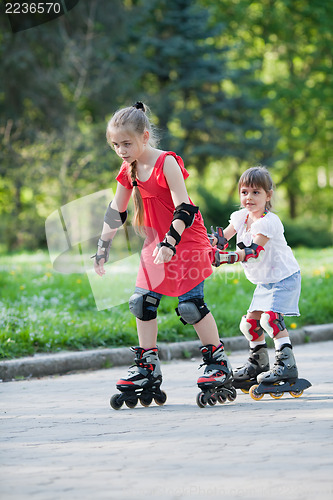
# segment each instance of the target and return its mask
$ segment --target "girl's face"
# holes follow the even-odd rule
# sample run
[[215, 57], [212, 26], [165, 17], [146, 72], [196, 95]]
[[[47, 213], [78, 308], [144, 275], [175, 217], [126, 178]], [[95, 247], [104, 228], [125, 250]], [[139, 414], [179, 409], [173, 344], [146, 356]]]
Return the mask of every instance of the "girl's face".
[[108, 132], [108, 141], [109, 143], [115, 151], [117, 155], [125, 161], [130, 164], [141, 156], [144, 151], [149, 138], [149, 133], [144, 131], [144, 134], [137, 134], [128, 131], [124, 129], [115, 128], [111, 128]]
[[252, 214], [260, 217], [265, 210], [266, 206], [266, 202], [271, 199], [272, 193], [270, 192], [267, 193], [263, 188], [259, 187], [255, 187], [247, 186], [243, 185], [240, 190], [240, 197], [241, 205], [245, 208]]

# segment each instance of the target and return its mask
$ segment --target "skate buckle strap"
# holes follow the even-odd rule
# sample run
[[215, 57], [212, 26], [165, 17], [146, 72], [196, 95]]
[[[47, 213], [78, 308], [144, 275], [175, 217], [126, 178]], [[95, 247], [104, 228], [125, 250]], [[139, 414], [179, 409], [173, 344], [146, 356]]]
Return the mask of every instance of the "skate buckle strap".
[[205, 368], [205, 373], [212, 372], [217, 370], [222, 372], [227, 375], [230, 373], [228, 368], [224, 362], [221, 362], [221, 364], [211, 363], [205, 363], [201, 364], [199, 368], [200, 368], [205, 365], [207, 365], [206, 370]]
[[203, 360], [198, 369], [206, 365], [206, 371], [220, 370], [227, 374], [229, 373], [229, 370], [226, 361], [222, 360], [218, 362], [215, 361], [217, 360], [210, 356], [205, 358], [205, 356], [204, 355]]
[[214, 346], [202, 346], [200, 349], [202, 353], [203, 357], [203, 362], [200, 364], [198, 369], [199, 369], [203, 366], [207, 365], [213, 361], [212, 352], [212, 350]]
[[149, 371], [153, 372], [154, 370], [154, 366], [151, 364], [145, 362], [141, 360], [136, 360], [136, 365], [141, 368], [147, 369]]

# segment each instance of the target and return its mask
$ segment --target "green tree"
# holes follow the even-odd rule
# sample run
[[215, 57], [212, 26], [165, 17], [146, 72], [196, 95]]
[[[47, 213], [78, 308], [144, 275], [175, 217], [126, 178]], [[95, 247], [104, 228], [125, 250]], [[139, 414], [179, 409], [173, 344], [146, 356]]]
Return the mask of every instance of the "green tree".
[[272, 147], [271, 132], [263, 123], [260, 113], [263, 104], [261, 100], [251, 98], [251, 88], [259, 84], [253, 77], [253, 68], [244, 69], [236, 68], [232, 69], [228, 65], [229, 48], [221, 42], [222, 25], [218, 23], [214, 25], [211, 21], [209, 11], [191, 0], [152, 0], [151, 2], [137, 1], [130, 11], [130, 36], [127, 60], [132, 69], [133, 78], [138, 82], [140, 91], [138, 96], [147, 99], [158, 119], [158, 125], [162, 133], [162, 143], [164, 148], [173, 149], [185, 155], [187, 163], [195, 165], [199, 171], [203, 171], [209, 162], [215, 159], [234, 157], [241, 162], [254, 158], [259, 162], [271, 156]]
[[[332, 36], [333, 6], [331, 2], [307, 0], [298, 1], [274, 0], [257, 0], [250, 2], [246, 0], [235, 0], [231, 3], [227, 0], [200, 0], [201, 4], [212, 9], [215, 22], [224, 22], [226, 28], [222, 36], [226, 43], [232, 44], [231, 62], [234, 67], [242, 68], [255, 64], [257, 68], [257, 76], [264, 84], [255, 88], [255, 94], [260, 98], [266, 97], [268, 102], [262, 114], [267, 125], [276, 127], [279, 137], [272, 161], [275, 166], [274, 173], [278, 185], [284, 188], [289, 205], [289, 214], [293, 218], [300, 214], [316, 215], [330, 219], [333, 212], [332, 195], [328, 201], [329, 192], [333, 186], [333, 167], [331, 159], [333, 87], [332, 64]], [[318, 183], [318, 175], [322, 176], [322, 181]]]
[[116, 96], [122, 81], [116, 62], [117, 53], [111, 48], [114, 40], [117, 45], [122, 35], [123, 8], [121, 2], [116, 1], [112, 13], [108, 8], [107, 0], [93, 0], [87, 4], [82, 2], [66, 16], [32, 29], [12, 34], [6, 18], [0, 18], [1, 26], [0, 123], [1, 143], [0, 147], [1, 169], [0, 191], [7, 195], [0, 207], [2, 214], [1, 229], [10, 248], [20, 245], [33, 246], [44, 239], [44, 220], [51, 211], [72, 199], [97, 189], [104, 183], [110, 183], [110, 157], [105, 140], [105, 125], [106, 117], [116, 105]]

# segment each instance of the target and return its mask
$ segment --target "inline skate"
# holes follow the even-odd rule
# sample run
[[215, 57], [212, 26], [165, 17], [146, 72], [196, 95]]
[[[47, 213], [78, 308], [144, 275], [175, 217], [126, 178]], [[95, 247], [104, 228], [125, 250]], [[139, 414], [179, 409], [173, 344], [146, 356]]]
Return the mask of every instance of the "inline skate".
[[217, 347], [210, 345], [202, 346], [200, 349], [203, 356], [203, 362], [201, 366], [206, 365], [204, 373], [197, 381], [198, 386], [201, 390], [196, 399], [197, 404], [200, 408], [204, 408], [207, 404], [213, 406], [218, 402], [222, 404], [228, 400], [230, 401], [234, 401], [237, 395], [236, 390], [233, 386], [233, 376], [231, 366], [224, 351], [223, 342]]
[[250, 355], [245, 365], [234, 370], [233, 374], [234, 378], [233, 386], [237, 389], [241, 389], [243, 393], [248, 393], [252, 385], [257, 384], [257, 377], [260, 373], [269, 371], [269, 357], [267, 348], [267, 344], [262, 344], [250, 349]]
[[158, 354], [158, 349], [154, 348], [146, 350], [140, 347], [132, 347], [131, 349], [135, 354], [134, 364], [129, 369], [127, 378], [120, 379], [116, 385], [117, 389], [122, 393], [113, 395], [110, 400], [110, 404], [113, 409], [119, 410], [125, 401], [126, 406], [133, 409], [140, 400], [141, 405], [147, 407], [152, 403], [153, 399], [157, 405], [162, 405], [166, 402], [167, 396], [165, 392], [160, 389], [162, 381], [162, 376]]
[[261, 400], [265, 394], [269, 393], [272, 398], [279, 399], [283, 396], [284, 392], [289, 392], [291, 396], [297, 398], [301, 396], [304, 390], [310, 387], [311, 383], [307, 380], [298, 378], [298, 371], [292, 349], [291, 344], [284, 344], [281, 349], [276, 351], [276, 360], [273, 367], [270, 371], [261, 373], [257, 378], [259, 385], [253, 385], [250, 390], [250, 396], [255, 400]]

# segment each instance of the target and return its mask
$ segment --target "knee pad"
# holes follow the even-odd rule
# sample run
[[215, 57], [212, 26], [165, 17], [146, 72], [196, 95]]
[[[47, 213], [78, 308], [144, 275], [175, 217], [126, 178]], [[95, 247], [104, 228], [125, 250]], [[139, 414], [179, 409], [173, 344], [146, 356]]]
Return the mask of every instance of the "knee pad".
[[263, 313], [260, 319], [260, 324], [262, 327], [268, 334], [273, 339], [279, 332], [284, 330], [286, 327], [282, 314], [271, 311], [268, 311]]
[[129, 300], [129, 308], [132, 314], [139, 319], [143, 321], [148, 321], [157, 317], [157, 309], [161, 299], [156, 298], [152, 296], [148, 293], [146, 294], [134, 293]]
[[192, 324], [192, 325], [197, 323], [202, 319], [210, 312], [208, 308], [205, 303], [203, 298], [194, 298], [179, 303], [178, 308], [176, 308], [176, 312], [183, 324]]
[[250, 341], [256, 341], [264, 332], [259, 320], [253, 319], [249, 319], [245, 316], [243, 316], [240, 323], [239, 328], [240, 326], [240, 330], [246, 338]]

